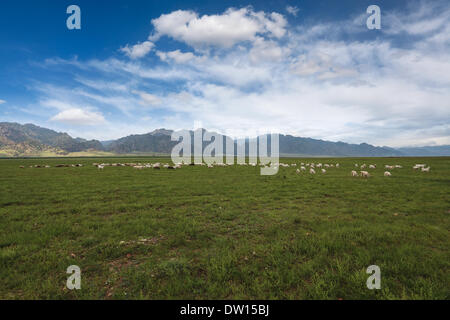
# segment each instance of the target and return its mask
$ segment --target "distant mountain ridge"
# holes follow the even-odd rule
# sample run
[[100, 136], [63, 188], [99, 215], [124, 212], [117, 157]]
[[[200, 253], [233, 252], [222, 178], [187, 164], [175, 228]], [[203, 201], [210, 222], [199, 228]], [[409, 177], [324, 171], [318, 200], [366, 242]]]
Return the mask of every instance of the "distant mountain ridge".
[[[177, 141], [170, 141], [173, 130], [163, 129], [158, 129], [148, 133], [131, 135], [119, 139], [100, 142], [96, 140], [88, 140], [80, 138], [73, 138], [66, 133], [57, 132], [53, 130], [40, 127], [33, 124], [23, 124], [4, 122], [0, 122], [0, 156], [30, 156], [51, 154], [58, 155], [67, 155], [71, 153], [88, 151], [105, 152], [118, 155], [137, 154], [170, 154]], [[354, 144], [327, 141], [279, 134], [280, 156], [298, 156], [373, 157], [416, 156], [450, 156], [450, 146], [437, 146], [417, 148], [402, 148], [396, 149], [388, 147], [378, 147], [366, 143]], [[247, 151], [249, 139], [245, 139]], [[203, 147], [210, 143], [204, 142]], [[234, 146], [239, 142], [234, 141]], [[203, 134], [207, 131], [203, 129]], [[230, 137], [226, 137], [230, 142]]]
[[66, 133], [61, 133], [31, 124], [22, 125], [17, 123], [0, 122], [0, 150], [8, 150], [14, 156], [19, 156], [29, 154], [38, 154], [43, 151], [50, 151], [59, 155], [63, 155], [67, 153], [91, 150], [103, 150], [102, 144], [96, 140], [87, 140], [80, 138], [75, 139], [71, 137]]

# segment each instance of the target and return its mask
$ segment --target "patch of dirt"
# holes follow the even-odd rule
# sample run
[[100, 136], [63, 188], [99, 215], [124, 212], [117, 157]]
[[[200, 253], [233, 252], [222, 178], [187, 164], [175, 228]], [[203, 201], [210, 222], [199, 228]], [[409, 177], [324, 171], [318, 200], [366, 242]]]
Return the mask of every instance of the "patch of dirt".
[[122, 241], [120, 241], [120, 245], [138, 244], [149, 245], [154, 245], [161, 241], [165, 239], [166, 238], [162, 235], [160, 235], [158, 236], [149, 238], [141, 237], [140, 236], [138, 240]]

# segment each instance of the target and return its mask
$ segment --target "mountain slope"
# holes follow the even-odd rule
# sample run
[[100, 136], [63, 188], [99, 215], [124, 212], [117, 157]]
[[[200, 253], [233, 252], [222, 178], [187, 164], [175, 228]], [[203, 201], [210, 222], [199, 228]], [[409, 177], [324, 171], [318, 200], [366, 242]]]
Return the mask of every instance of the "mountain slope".
[[138, 135], [132, 135], [125, 137], [119, 139], [109, 143], [106, 147], [106, 150], [112, 152], [120, 154], [139, 153], [144, 153], [148, 152], [169, 154], [173, 148], [178, 142], [171, 142], [171, 130], [160, 129], [154, 131], [150, 133]]
[[366, 143], [358, 144], [350, 144], [342, 142], [333, 142], [308, 138], [296, 137], [289, 135], [280, 135], [280, 154], [298, 154], [320, 156], [353, 156], [357, 157], [396, 156], [402, 156], [402, 153], [394, 149], [383, 147], [376, 147]]
[[[144, 134], [131, 135], [115, 140], [101, 142], [96, 140], [87, 140], [80, 138], [73, 138], [66, 133], [62, 133], [30, 124], [23, 125], [16, 123], [0, 122], [0, 156], [12, 156], [67, 155], [68, 153], [89, 151], [96, 152], [110, 152], [114, 154], [143, 154], [147, 153], [170, 154], [177, 141], [171, 141], [172, 130], [160, 129]], [[450, 156], [450, 146], [444, 146], [413, 148], [405, 148], [395, 149], [387, 147], [377, 147], [366, 143], [354, 144], [327, 141], [279, 134], [280, 156], [296, 156], [375, 157], [398, 156]], [[237, 144], [245, 143], [248, 156], [248, 149], [249, 139], [234, 141], [226, 137], [236, 148]], [[203, 141], [203, 149], [211, 143]], [[229, 153], [224, 142], [223, 147], [224, 152]], [[192, 138], [195, 132], [190, 131]], [[270, 137], [269, 137], [268, 145], [270, 149]], [[202, 129], [203, 134], [208, 131]], [[191, 150], [193, 154], [193, 144]]]
[[59, 153], [76, 152], [90, 150], [103, 150], [102, 144], [96, 140], [92, 140], [88, 141], [80, 138], [75, 139], [71, 137], [66, 133], [61, 133], [48, 129], [37, 126], [33, 124], [27, 124], [23, 125], [16, 123], [0, 122], [0, 148], [4, 150], [16, 150], [17, 153], [22, 154], [34, 154], [45, 150]]
[[[400, 156], [404, 155], [400, 151], [386, 147], [376, 147], [365, 143], [359, 144], [350, 144], [342, 142], [332, 142], [308, 138], [296, 137], [289, 135], [279, 135], [280, 155], [299, 155], [322, 156], [356, 156], [360, 157], [385, 156]], [[169, 154], [173, 148], [178, 142], [171, 141], [171, 136], [172, 130], [160, 129], [147, 134], [137, 135], [131, 135], [117, 140], [109, 144], [105, 149], [109, 151], [124, 154], [136, 152], [153, 152]], [[247, 155], [248, 153], [248, 146], [249, 140], [245, 140]], [[208, 142], [203, 142], [203, 148], [210, 143]], [[224, 142], [223, 150], [226, 150]], [[194, 132], [190, 131], [192, 137]], [[203, 128], [203, 133], [207, 132]], [[269, 139], [269, 147], [270, 145], [270, 137]], [[235, 151], [236, 149], [236, 141], [235, 144]]]

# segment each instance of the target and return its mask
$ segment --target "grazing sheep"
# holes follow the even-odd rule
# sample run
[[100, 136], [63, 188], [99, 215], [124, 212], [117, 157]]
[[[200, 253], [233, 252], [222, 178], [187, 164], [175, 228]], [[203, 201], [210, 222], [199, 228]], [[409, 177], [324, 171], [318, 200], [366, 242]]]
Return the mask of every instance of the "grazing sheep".
[[303, 171], [306, 171], [306, 168], [303, 166], [302, 165], [300, 169]]
[[370, 177], [370, 174], [366, 171], [360, 171], [361, 175], [361, 177], [365, 177], [366, 178]]
[[362, 169], [364, 169], [366, 166], [366, 164], [364, 164], [359, 167]]
[[358, 175], [357, 171], [353, 170], [351, 172], [351, 176], [354, 177], [358, 176]]
[[325, 169], [321, 169], [321, 171], [324, 175], [326, 172], [326, 170]]
[[356, 169], [358, 166], [358, 164], [355, 164]]
[[314, 169], [312, 167], [310, 170], [310, 174], [315, 174], [316, 173]]
[[423, 166], [421, 169], [422, 172], [429, 172], [430, 171], [430, 167], [424, 168]]
[[384, 176], [386, 177], [391, 176], [391, 173], [389, 171], [385, 171], [387, 172], [384, 172]]
[[369, 165], [370, 170], [371, 169], [375, 169], [377, 167], [374, 165]]
[[339, 168], [340, 164], [338, 163], [334, 166], [337, 168]]
[[26, 167], [23, 166], [18, 167], [24, 169]]
[[296, 173], [300, 173], [301, 172], [300, 169], [296, 169]]
[[101, 170], [105, 169], [104, 168], [104, 166], [102, 165], [98, 165], [97, 168]]

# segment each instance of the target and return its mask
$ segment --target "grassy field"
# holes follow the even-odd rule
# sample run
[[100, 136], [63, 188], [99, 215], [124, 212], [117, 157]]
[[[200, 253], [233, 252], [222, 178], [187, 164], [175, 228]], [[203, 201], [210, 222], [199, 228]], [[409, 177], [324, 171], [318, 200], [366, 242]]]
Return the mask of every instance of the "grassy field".
[[[340, 163], [342, 168], [330, 168], [326, 174], [295, 174], [296, 167], [282, 168], [276, 176], [260, 176], [258, 167], [242, 166], [208, 168], [187, 166], [177, 170], [138, 170], [128, 167], [107, 167], [102, 171], [92, 166], [92, 162], [168, 162], [169, 159], [146, 158], [132, 159], [30, 159], [0, 160], [0, 299], [450, 299], [450, 293], [450, 158], [294, 159], [280, 159], [287, 163], [313, 162]], [[373, 263], [381, 268], [381, 290], [367, 290], [365, 269]], [[79, 265], [82, 272], [82, 290], [68, 290], [66, 269], [70, 265]], [[378, 164], [368, 179], [349, 176], [356, 163]], [[384, 164], [401, 164], [404, 168], [391, 170], [392, 177], [383, 177]], [[425, 163], [431, 166], [431, 173], [413, 171], [414, 163]], [[84, 168], [54, 168], [58, 163], [84, 163]], [[51, 168], [27, 168], [35, 164], [50, 164]]]

